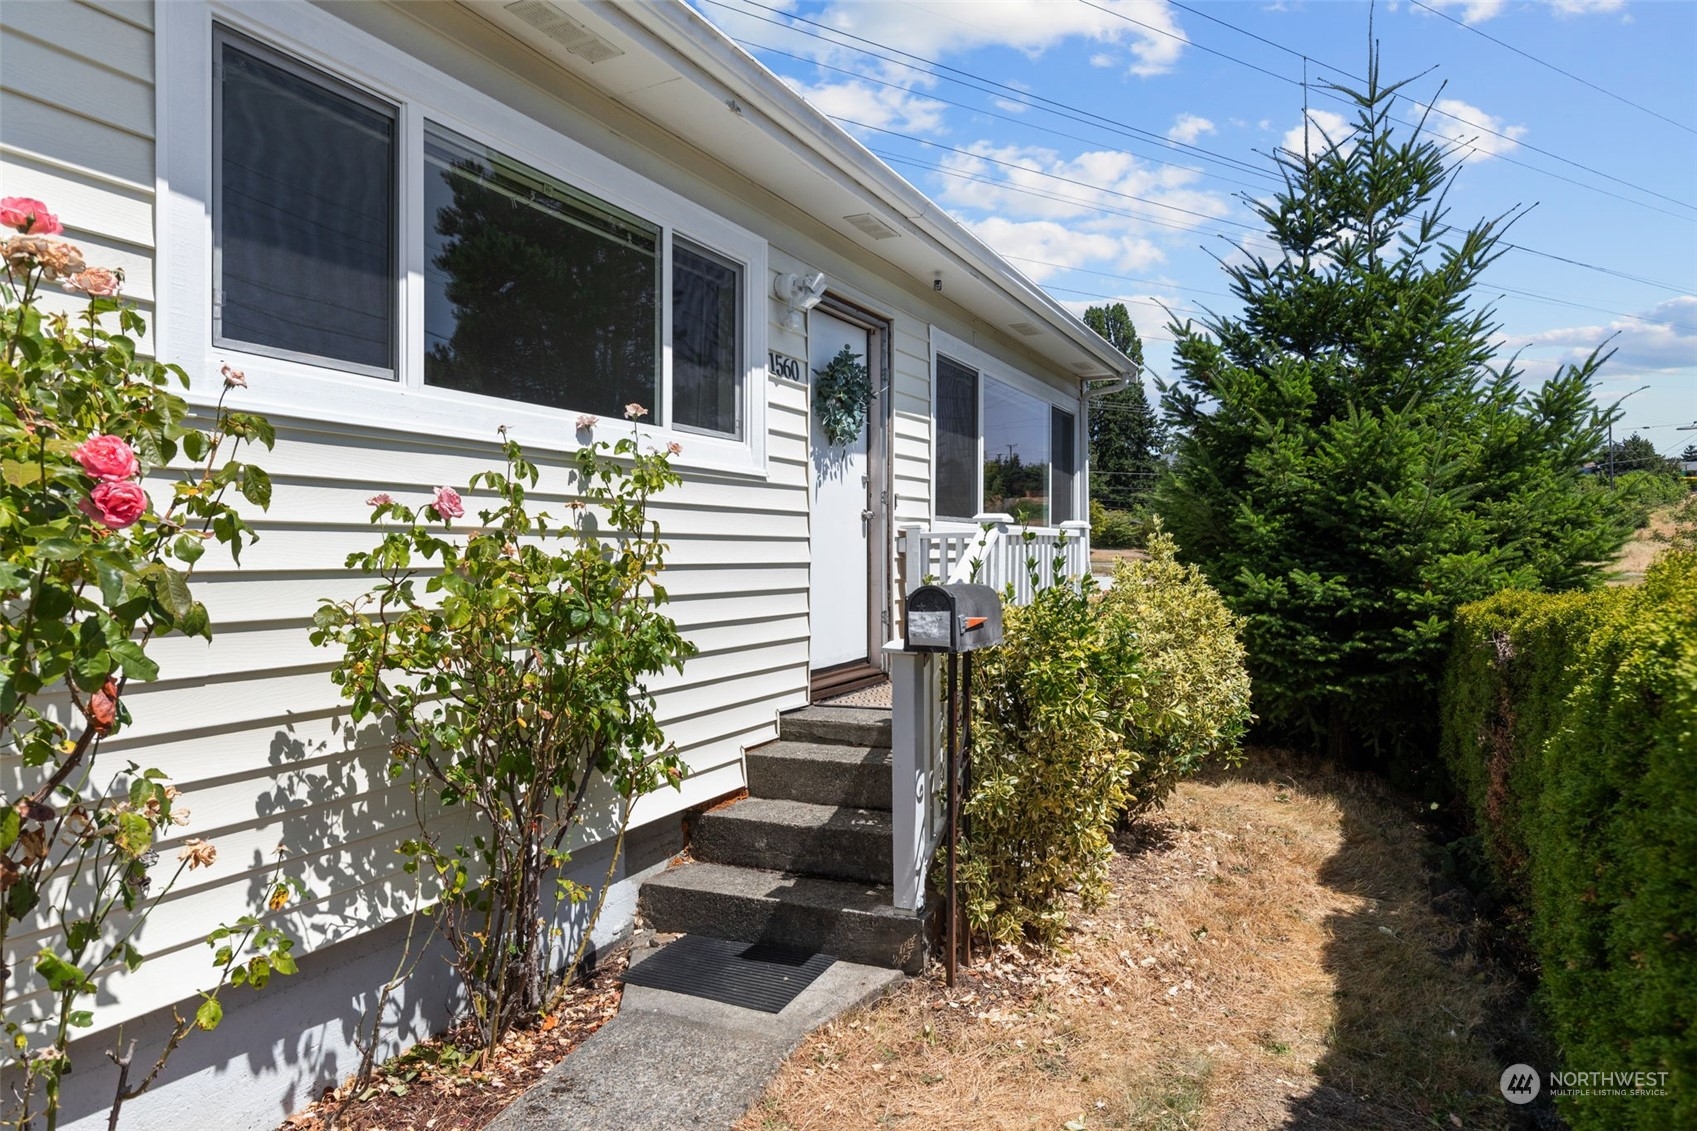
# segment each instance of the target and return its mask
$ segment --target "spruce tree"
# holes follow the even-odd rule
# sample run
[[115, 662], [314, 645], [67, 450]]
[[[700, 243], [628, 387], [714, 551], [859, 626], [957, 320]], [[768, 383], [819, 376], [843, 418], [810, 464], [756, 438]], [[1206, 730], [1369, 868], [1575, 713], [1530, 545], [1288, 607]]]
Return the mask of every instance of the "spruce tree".
[[1277, 154], [1284, 188], [1253, 206], [1278, 252], [1226, 267], [1241, 313], [1174, 326], [1176, 379], [1163, 402], [1179, 436], [1175, 467], [1159, 490], [1158, 508], [1181, 545], [1244, 618], [1258, 715], [1280, 738], [1309, 742], [1335, 756], [1373, 758], [1418, 776], [1429, 762], [1438, 673], [1454, 608], [1508, 586], [1552, 590], [1592, 586], [1623, 537], [1604, 492], [1582, 478], [1582, 465], [1602, 449], [1603, 418], [1592, 395], [1599, 354], [1529, 390], [1512, 360], [1496, 361], [1492, 309], [1469, 301], [1481, 274], [1502, 252], [1502, 217], [1463, 230], [1450, 225], [1445, 198], [1460, 158], [1423, 131], [1395, 138], [1389, 116], [1401, 85], [1381, 85], [1374, 57], [1365, 92], [1334, 87], [1356, 106], [1353, 128], [1311, 155]]
[[1141, 384], [1143, 353], [1141, 341], [1123, 302], [1105, 306], [1091, 306], [1084, 312], [1084, 322], [1134, 363], [1134, 374], [1128, 388], [1091, 401], [1088, 423], [1092, 499], [1111, 509], [1131, 509], [1150, 491], [1159, 467], [1164, 438], [1164, 429]]

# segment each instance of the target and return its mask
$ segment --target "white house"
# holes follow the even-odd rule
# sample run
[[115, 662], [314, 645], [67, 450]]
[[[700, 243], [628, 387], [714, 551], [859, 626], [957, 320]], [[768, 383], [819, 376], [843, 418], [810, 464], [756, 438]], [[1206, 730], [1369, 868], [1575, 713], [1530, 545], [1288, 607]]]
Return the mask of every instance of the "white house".
[[[376, 490], [417, 500], [494, 462], [496, 427], [507, 425], [558, 491], [580, 413], [617, 425], [627, 401], [650, 407], [643, 431], [655, 443], [679, 442], [686, 484], [662, 499], [673, 613], [701, 653], [658, 692], [666, 727], [692, 770], [681, 790], [649, 796], [639, 808], [627, 875], [663, 864], [675, 845], [678, 813], [744, 786], [744, 750], [774, 737], [778, 715], [876, 671], [898, 622], [902, 530], [959, 523], [986, 509], [985, 457], [1014, 450], [1039, 482], [1019, 499], [1023, 519], [1048, 526], [1086, 515], [1085, 397], [1129, 371], [1124, 357], [682, 3], [45, 0], [0, 6], [0, 191], [47, 200], [91, 263], [123, 267], [161, 355], [191, 372], [197, 402], [214, 400], [223, 363], [246, 370], [242, 403], [278, 425], [274, 501], [240, 569], [203, 564], [196, 584], [216, 623], [215, 642], [161, 641], [162, 678], [126, 696], [136, 721], [104, 753], [164, 769], [188, 796], [195, 834], [219, 845], [219, 864], [173, 894], [141, 939], [149, 961], [139, 976], [113, 981], [81, 1057], [69, 1115], [102, 1127], [110, 1086], [99, 1053], [120, 1023], [145, 1036], [207, 976], [206, 931], [245, 910], [277, 845], [313, 899], [290, 910], [301, 974], [233, 1002], [221, 1029], [186, 1043], [163, 1084], [127, 1109], [126, 1127], [268, 1128], [353, 1068], [348, 1045], [392, 964], [412, 886], [393, 847], [412, 827], [409, 795], [384, 777], [385, 747], [353, 733], [306, 628], [317, 601], [362, 590], [341, 562], [373, 541], [364, 500]], [[833, 450], [810, 425], [808, 374], [845, 346], [867, 360], [878, 393], [862, 440]], [[440, 964], [426, 964], [389, 1018], [403, 1041], [441, 1024], [450, 992]], [[628, 878], [602, 928], [613, 934], [630, 916]], [[599, 875], [593, 846], [579, 854], [584, 876]], [[487, 262], [503, 246], [524, 264]]]

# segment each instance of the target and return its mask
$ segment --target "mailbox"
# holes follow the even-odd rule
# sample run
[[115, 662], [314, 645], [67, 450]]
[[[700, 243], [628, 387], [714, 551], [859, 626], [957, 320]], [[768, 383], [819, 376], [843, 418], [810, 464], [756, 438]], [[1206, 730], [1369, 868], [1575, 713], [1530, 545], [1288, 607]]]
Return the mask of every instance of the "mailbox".
[[909, 595], [906, 612], [905, 649], [911, 652], [959, 653], [999, 645], [1003, 638], [1001, 601], [996, 591], [988, 585], [962, 583], [920, 586]]

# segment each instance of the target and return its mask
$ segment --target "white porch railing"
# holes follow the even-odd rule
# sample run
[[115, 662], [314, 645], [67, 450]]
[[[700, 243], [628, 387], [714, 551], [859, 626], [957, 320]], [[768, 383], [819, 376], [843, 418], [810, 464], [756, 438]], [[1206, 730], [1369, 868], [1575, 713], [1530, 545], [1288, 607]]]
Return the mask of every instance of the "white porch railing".
[[[939, 653], [907, 653], [900, 638], [885, 645], [892, 688], [892, 769], [893, 903], [898, 909], [919, 910], [924, 906], [926, 872], [946, 828], [945, 767], [946, 700], [942, 677], [947, 664]], [[1078, 521], [1062, 523], [1060, 527], [1020, 527], [1006, 514], [975, 515], [974, 525], [946, 524], [930, 528], [908, 527], [901, 534], [907, 592], [931, 579], [991, 585], [1011, 605], [1030, 603], [1036, 589], [1056, 582], [1057, 563], [1063, 580], [1078, 581], [1089, 572], [1089, 523]]]

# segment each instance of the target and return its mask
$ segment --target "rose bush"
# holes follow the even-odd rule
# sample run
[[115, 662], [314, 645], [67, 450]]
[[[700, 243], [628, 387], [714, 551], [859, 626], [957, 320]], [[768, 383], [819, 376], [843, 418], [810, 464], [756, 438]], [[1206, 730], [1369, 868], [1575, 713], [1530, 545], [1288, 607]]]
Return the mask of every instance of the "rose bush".
[[[268, 504], [271, 483], [261, 468], [233, 459], [242, 443], [272, 443], [272, 428], [262, 418], [217, 407], [210, 427], [193, 424], [188, 404], [169, 387], [188, 384], [184, 371], [142, 357], [137, 341], [146, 329], [138, 313], [112, 298], [121, 280], [117, 272], [88, 267], [74, 245], [51, 239], [63, 226], [40, 200], [0, 198], [0, 221], [21, 233], [0, 243], [0, 609], [0, 763], [7, 773], [0, 805], [0, 948], [21, 934], [45, 939], [27, 966], [8, 948], [0, 965], [0, 1006], [7, 1038], [8, 1126], [57, 1125], [61, 1080], [71, 1069], [71, 1038], [94, 1021], [93, 1007], [110, 978], [142, 965], [141, 933], [148, 915], [187, 869], [213, 866], [216, 848], [201, 840], [188, 841], [163, 883], [155, 875], [158, 843], [186, 823], [189, 814], [159, 771], [130, 764], [107, 768], [99, 757], [102, 741], [128, 724], [124, 688], [159, 674], [148, 645], [164, 633], [211, 636], [209, 617], [188, 586], [194, 564], [214, 541], [237, 557], [256, 534], [226, 497], [232, 489], [256, 507]], [[170, 1052], [193, 1028], [217, 1025], [224, 987], [293, 971], [289, 941], [280, 931], [249, 914], [215, 933], [214, 978], [191, 1018], [178, 1017], [152, 1070], [133, 1085], [128, 1076], [135, 1043], [115, 1056], [122, 1067], [111, 1122], [124, 1101], [153, 1082]], [[41, 311], [42, 287], [54, 285], [92, 297], [75, 316]], [[139, 480], [169, 467], [173, 474], [155, 480], [164, 507], [156, 507]], [[274, 902], [288, 890], [273, 883]]]

